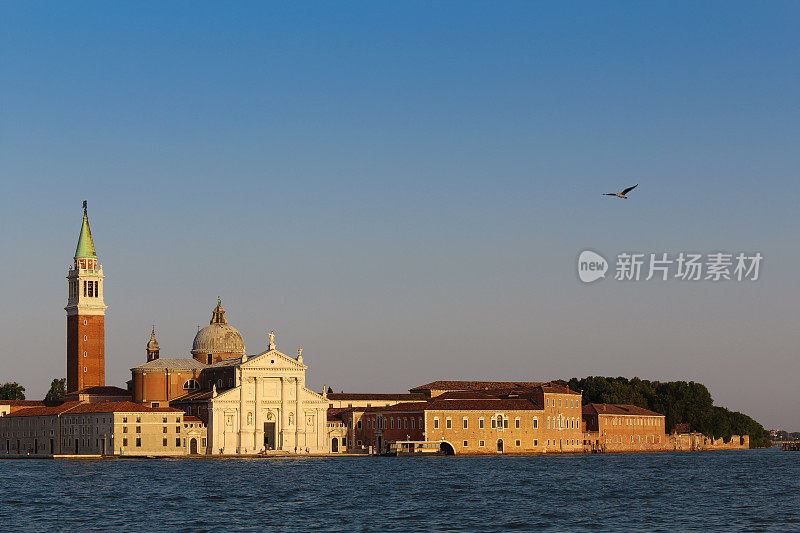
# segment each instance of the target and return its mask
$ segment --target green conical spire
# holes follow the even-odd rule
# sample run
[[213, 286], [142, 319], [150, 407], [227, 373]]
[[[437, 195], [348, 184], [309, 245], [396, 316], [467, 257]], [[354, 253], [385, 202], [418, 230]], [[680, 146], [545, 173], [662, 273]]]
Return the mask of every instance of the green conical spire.
[[87, 202], [83, 201], [83, 207], [84, 211], [82, 224], [79, 238], [75, 254], [75, 258], [97, 258], [97, 257], [89, 225], [87, 213]]

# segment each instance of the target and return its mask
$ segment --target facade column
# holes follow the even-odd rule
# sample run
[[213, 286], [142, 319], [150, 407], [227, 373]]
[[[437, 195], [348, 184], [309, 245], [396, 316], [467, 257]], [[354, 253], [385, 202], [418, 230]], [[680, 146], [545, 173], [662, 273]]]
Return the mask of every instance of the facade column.
[[254, 377], [254, 385], [255, 389], [254, 396], [254, 418], [255, 422], [254, 445], [254, 451], [257, 452], [261, 450], [264, 446], [264, 430], [263, 413], [261, 405], [262, 397], [263, 380], [260, 380], [256, 377]]
[[247, 421], [246, 417], [245, 400], [245, 383], [242, 369], [239, 367], [239, 377], [240, 397], [239, 412], [240, 416], [238, 436], [238, 453], [243, 453], [246, 446], [246, 442], [244, 438], [245, 429]]
[[301, 387], [302, 387], [300, 378], [299, 377], [295, 379], [296, 389], [295, 399], [296, 403], [295, 426], [295, 452], [298, 453], [302, 451], [302, 445], [300, 437], [302, 432], [301, 427], [304, 428], [305, 426], [304, 416], [302, 408], [301, 395]]
[[322, 444], [327, 442], [327, 420], [326, 411], [318, 408], [317, 411], [317, 436], [316, 440], [317, 446], [317, 452], [323, 452], [327, 451]]
[[287, 389], [288, 383], [288, 378], [281, 376], [281, 400], [280, 423], [280, 436], [281, 440], [280, 445], [280, 449], [287, 450], [288, 420], [288, 393]]

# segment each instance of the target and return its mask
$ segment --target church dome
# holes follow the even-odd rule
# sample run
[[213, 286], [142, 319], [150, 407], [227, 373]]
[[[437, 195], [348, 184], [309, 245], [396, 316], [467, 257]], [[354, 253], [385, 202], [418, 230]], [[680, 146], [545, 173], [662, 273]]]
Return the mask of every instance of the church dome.
[[198, 331], [194, 339], [191, 353], [197, 359], [208, 364], [207, 356], [211, 354], [213, 362], [228, 357], [241, 356], [246, 354], [243, 338], [237, 329], [227, 323], [224, 310], [220, 300], [213, 311], [211, 320], [209, 325]]

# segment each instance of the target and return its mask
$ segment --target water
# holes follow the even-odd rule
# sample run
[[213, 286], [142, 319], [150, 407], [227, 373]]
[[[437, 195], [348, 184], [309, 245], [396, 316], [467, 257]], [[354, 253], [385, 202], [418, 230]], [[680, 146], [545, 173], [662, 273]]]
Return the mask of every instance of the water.
[[750, 451], [527, 457], [335, 458], [276, 459], [74, 460], [0, 460], [0, 522], [6, 530], [58, 530], [101, 529], [193, 531], [204, 530], [349, 531], [488, 531], [548, 529], [556, 531], [676, 531], [703, 530], [800, 531], [800, 454], [773, 450]]

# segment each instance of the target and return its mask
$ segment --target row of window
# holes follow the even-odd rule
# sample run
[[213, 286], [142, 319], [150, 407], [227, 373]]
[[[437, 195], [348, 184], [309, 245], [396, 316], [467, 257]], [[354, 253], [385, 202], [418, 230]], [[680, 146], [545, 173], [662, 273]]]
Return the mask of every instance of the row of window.
[[[369, 429], [395, 429], [395, 420], [397, 429], [408, 429], [410, 424], [410, 428], [413, 429], [417, 428], [422, 429], [423, 427], [423, 421], [422, 417], [414, 418], [385, 418], [381, 417], [376, 419], [370, 418], [366, 418], [366, 427]], [[362, 429], [362, 421], [358, 420], [356, 425], [358, 429]]]
[[[498, 415], [490, 419], [491, 427], [493, 429], [509, 429], [509, 419], [502, 415]], [[469, 417], [462, 417], [462, 429], [469, 429]], [[514, 421], [514, 429], [521, 429], [522, 425], [521, 418], [517, 417]], [[478, 429], [485, 429], [485, 420], [483, 416], [478, 419]], [[448, 417], [445, 420], [445, 429], [452, 429], [452, 419]], [[532, 417], [532, 429], [538, 429], [538, 417]], [[438, 416], [433, 418], [434, 429], [439, 429], [440, 423]], [[548, 428], [550, 428], [550, 417], [548, 417]], [[572, 427], [575, 427], [574, 422]]]
[[612, 425], [623, 425], [623, 419], [625, 425], [656, 426], [661, 426], [661, 419], [653, 417], [639, 418], [624, 417], [618, 418], [616, 417], [612, 419]]
[[[563, 401], [566, 408], [577, 408], [581, 407], [580, 401], [576, 399], [567, 399]], [[556, 407], [556, 398], [546, 398], [546, 407]], [[557, 406], [562, 408], [562, 399], [558, 397], [557, 402]]]
[[[647, 435], [643, 438], [645, 443], [652, 443], [661, 442], [661, 436], [659, 435], [656, 440], [656, 435]], [[630, 439], [630, 443], [642, 443], [642, 436], [640, 435], [635, 436], [631, 434]], [[613, 438], [613, 442], [618, 443], [622, 443], [622, 435], [618, 435]], [[605, 442], [611, 442], [612, 440], [607, 438]]]

